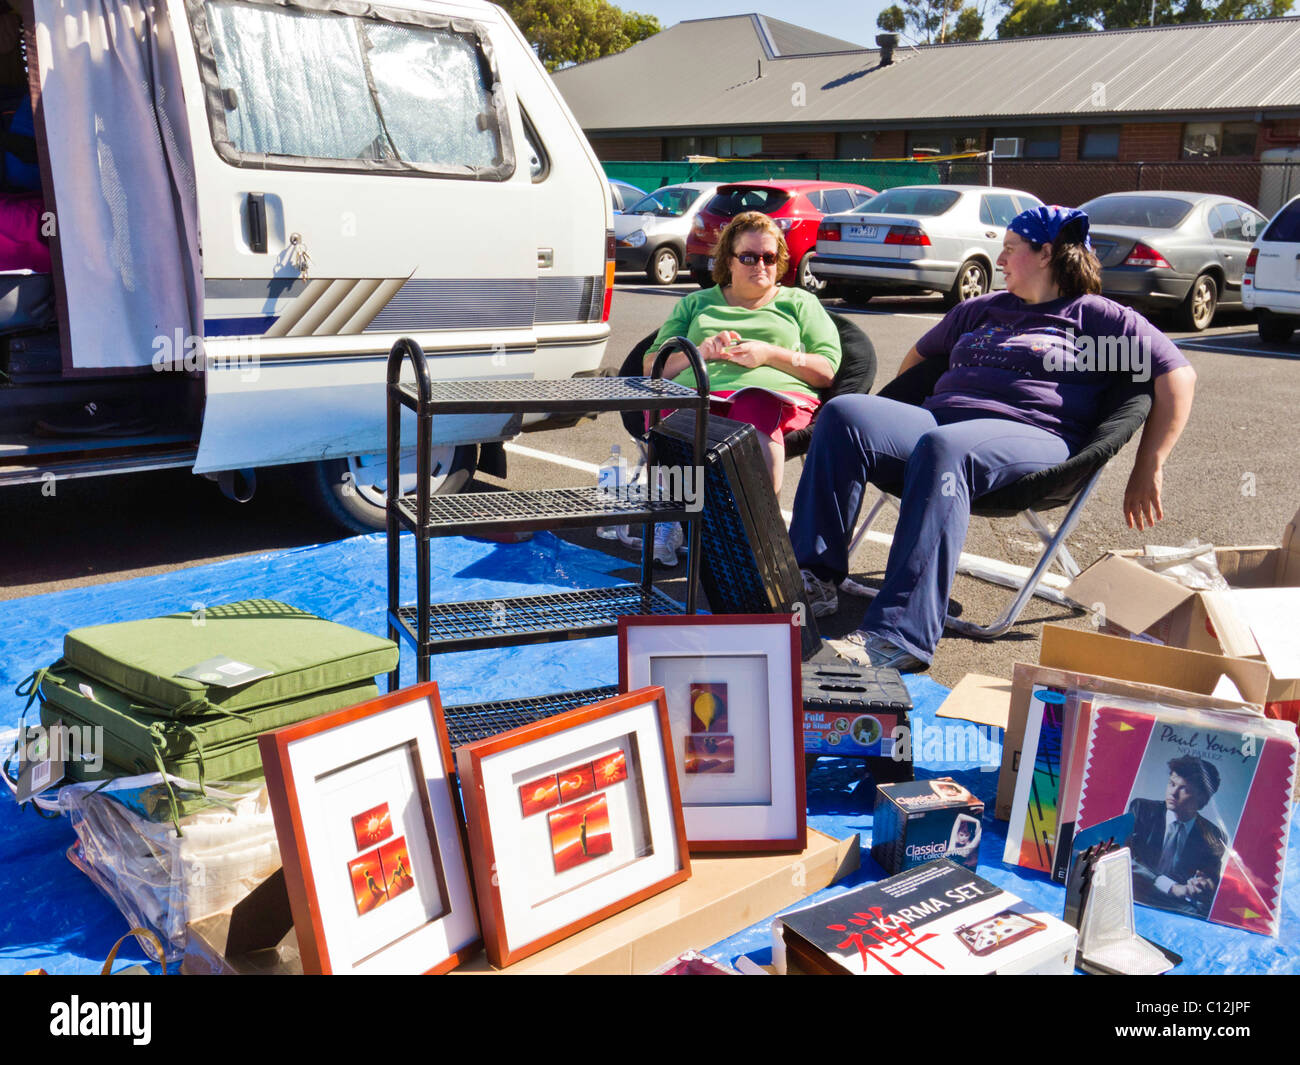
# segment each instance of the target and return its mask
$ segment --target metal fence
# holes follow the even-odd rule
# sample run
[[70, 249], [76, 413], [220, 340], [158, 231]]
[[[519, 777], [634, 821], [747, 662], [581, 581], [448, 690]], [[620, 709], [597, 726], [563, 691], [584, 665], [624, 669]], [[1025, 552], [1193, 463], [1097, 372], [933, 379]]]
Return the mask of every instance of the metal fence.
[[733, 181], [769, 179], [811, 179], [850, 182], [878, 189], [915, 184], [989, 184], [1025, 190], [1052, 204], [1077, 205], [1107, 192], [1173, 190], [1231, 196], [1252, 205], [1270, 218], [1289, 199], [1300, 194], [1300, 162], [1242, 162], [1186, 161], [1153, 163], [1071, 162], [975, 159], [946, 161], [764, 160], [705, 163], [673, 162], [605, 162], [606, 174], [649, 190], [673, 183], [698, 180]]

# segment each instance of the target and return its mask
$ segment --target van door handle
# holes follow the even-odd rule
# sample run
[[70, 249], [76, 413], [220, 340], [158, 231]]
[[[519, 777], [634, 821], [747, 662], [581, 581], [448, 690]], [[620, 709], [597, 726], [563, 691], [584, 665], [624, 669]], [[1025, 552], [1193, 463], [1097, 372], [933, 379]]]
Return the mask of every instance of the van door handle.
[[252, 252], [263, 254], [267, 252], [267, 224], [264, 197], [264, 193], [247, 193], [247, 207], [249, 226], [249, 245]]

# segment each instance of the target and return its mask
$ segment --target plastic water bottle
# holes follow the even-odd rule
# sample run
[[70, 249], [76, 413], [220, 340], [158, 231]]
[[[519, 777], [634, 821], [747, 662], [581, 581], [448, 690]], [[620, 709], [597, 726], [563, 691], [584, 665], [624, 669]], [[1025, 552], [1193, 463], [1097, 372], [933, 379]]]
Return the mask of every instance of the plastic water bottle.
[[[621, 500], [621, 490], [626, 482], [626, 470], [619, 445], [611, 445], [609, 458], [599, 468], [597, 481], [598, 493], [603, 500], [616, 501]], [[609, 525], [597, 526], [596, 534], [599, 538], [610, 540], [618, 539], [619, 530], [617, 526]]]

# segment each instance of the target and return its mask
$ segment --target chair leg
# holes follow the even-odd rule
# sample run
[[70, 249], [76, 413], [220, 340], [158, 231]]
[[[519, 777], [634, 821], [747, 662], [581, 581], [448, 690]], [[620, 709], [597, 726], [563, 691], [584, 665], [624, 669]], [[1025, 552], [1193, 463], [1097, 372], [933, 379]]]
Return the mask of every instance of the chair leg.
[[945, 621], [945, 627], [962, 635], [985, 640], [995, 639], [1006, 633], [1017, 620], [1034, 591], [1039, 580], [1063, 549], [1066, 539], [1077, 523], [1078, 519], [1100, 476], [1099, 470], [1076, 495], [1055, 533], [1044, 538], [1045, 548], [1036, 565], [1005, 612], [993, 624], [982, 626], [949, 616]]
[[865, 537], [875, 519], [886, 503], [892, 504], [897, 511], [899, 502], [886, 492], [880, 491], [877, 498], [868, 512], [858, 525], [848, 548], [848, 556], [850, 560], [860, 544], [861, 540]]

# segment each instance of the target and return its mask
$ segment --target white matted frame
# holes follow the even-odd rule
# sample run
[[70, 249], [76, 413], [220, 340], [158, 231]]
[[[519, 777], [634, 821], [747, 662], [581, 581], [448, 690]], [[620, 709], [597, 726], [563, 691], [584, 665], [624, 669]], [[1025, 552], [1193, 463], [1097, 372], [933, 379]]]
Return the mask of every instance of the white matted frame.
[[[744, 851], [801, 852], [806, 846], [806, 802], [802, 728], [802, 682], [799, 632], [791, 614], [742, 615], [624, 616], [619, 621], [620, 688], [627, 690], [654, 683], [664, 686], [689, 846], [692, 852]], [[711, 693], [712, 714], [725, 714], [725, 723], [717, 741], [726, 740], [726, 748], [708, 742], [715, 717], [706, 723], [695, 716], [694, 701], [702, 691]], [[690, 759], [698, 755], [702, 760], [692, 766]], [[718, 756], [708, 760], [705, 749]]]
[[477, 951], [481, 940], [450, 778], [451, 757], [436, 683], [425, 683], [261, 736], [259, 742], [304, 972], [315, 974], [403, 974], [447, 972]]
[[662, 689], [645, 688], [557, 715], [459, 748], [456, 753], [486, 951], [490, 963], [503, 968], [690, 877], [690, 867], [676, 774], [666, 739], [668, 732]]

